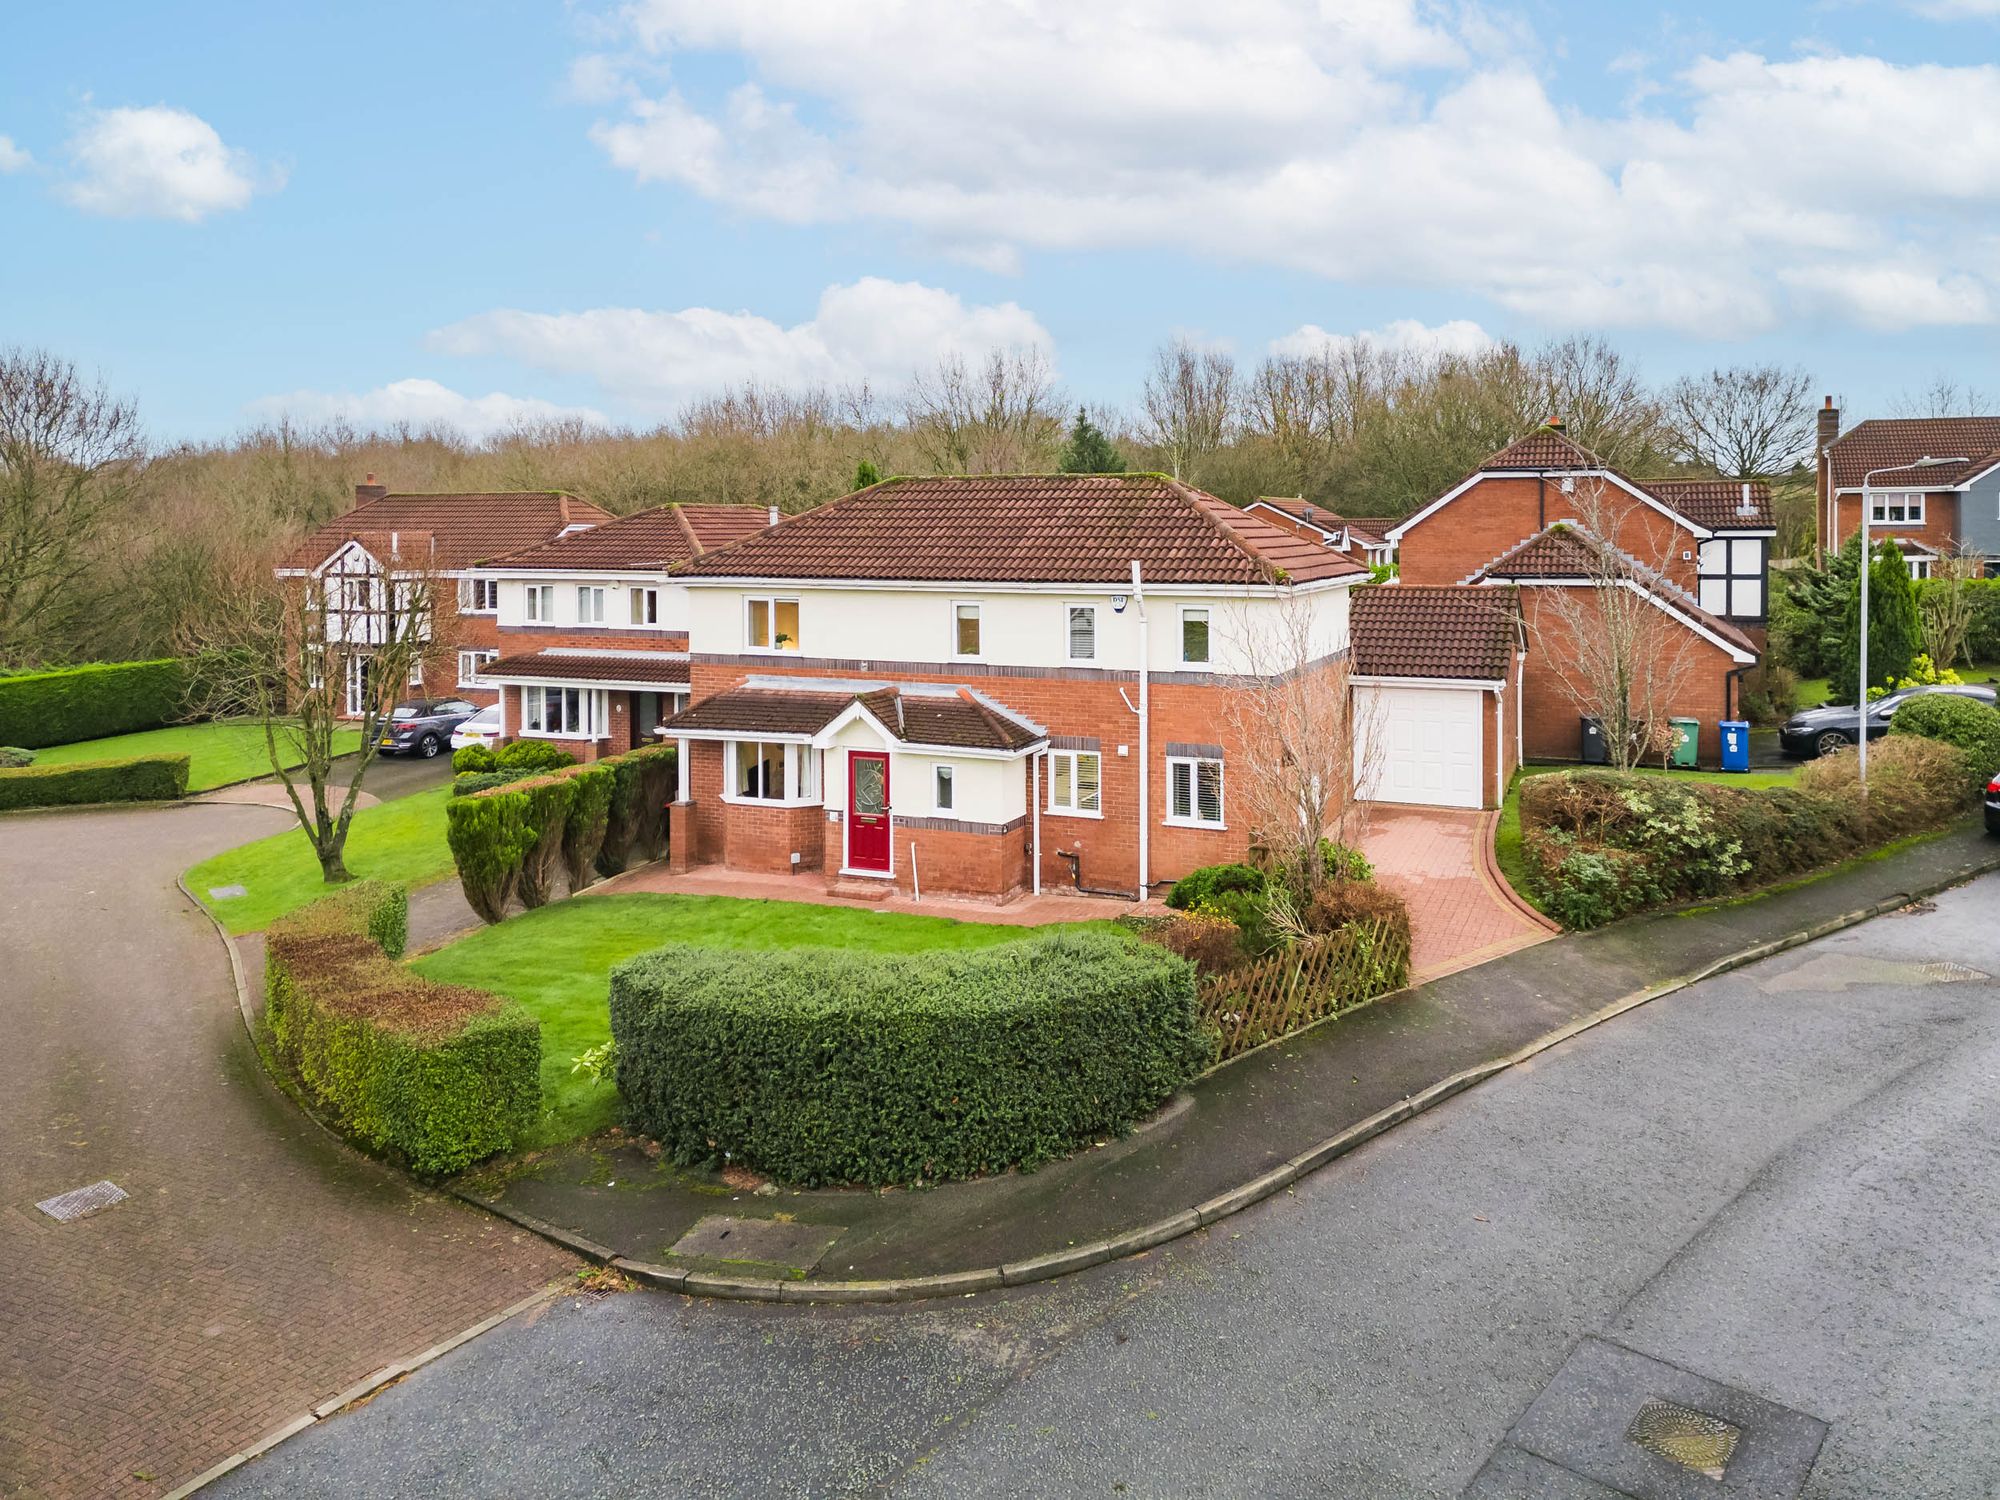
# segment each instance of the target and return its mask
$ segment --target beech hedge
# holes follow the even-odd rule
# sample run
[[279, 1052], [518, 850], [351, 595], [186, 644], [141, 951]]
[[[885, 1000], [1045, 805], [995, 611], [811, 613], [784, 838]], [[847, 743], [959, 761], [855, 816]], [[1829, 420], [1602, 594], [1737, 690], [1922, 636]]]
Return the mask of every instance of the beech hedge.
[[1119, 932], [1063, 931], [969, 952], [884, 955], [829, 949], [745, 952], [673, 945], [628, 961], [611, 974], [610, 1017], [629, 1120], [681, 1164], [743, 1163], [797, 1184], [889, 1184], [963, 1177], [1044, 1162], [1131, 1127], [1209, 1063], [1216, 1043], [1198, 1014], [1195, 972], [1187, 960]]
[[382, 882], [358, 881], [279, 920], [266, 933], [265, 1018], [274, 1041], [309, 1093], [346, 1131], [373, 1148], [393, 1153], [425, 1176], [450, 1173], [509, 1147], [532, 1125], [540, 1106], [540, 1023], [520, 1004], [483, 991], [434, 983], [395, 962], [407, 942], [407, 897], [402, 887]]
[[0, 810], [113, 802], [178, 800], [186, 794], [191, 757], [181, 753], [145, 755], [109, 761], [0, 769]]
[[186, 709], [187, 666], [177, 658], [133, 662], [89, 664], [0, 677], [0, 744], [34, 749], [156, 728], [177, 721]]

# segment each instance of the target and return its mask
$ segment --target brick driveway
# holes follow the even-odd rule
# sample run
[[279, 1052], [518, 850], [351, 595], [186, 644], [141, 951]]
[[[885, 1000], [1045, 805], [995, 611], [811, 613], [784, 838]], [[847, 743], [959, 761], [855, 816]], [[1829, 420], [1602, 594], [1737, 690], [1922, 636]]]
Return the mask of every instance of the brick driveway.
[[[414, 1186], [328, 1140], [267, 1083], [239, 1021], [226, 959], [212, 928], [174, 889], [174, 873], [208, 854], [284, 826], [278, 813], [244, 805], [0, 817], [0, 1036], [0, 1473], [0, 1495], [158, 1495], [387, 1364], [429, 1347], [567, 1272], [574, 1262], [539, 1240]], [[91, 1218], [61, 1226], [33, 1208], [35, 1201], [108, 1177], [131, 1199]]]
[[1553, 928], [1515, 900], [1489, 858], [1497, 813], [1379, 805], [1372, 809], [1364, 847], [1382, 882], [1402, 895], [1409, 908], [1413, 932], [1412, 978], [1429, 979], [1529, 946], [1553, 935]]

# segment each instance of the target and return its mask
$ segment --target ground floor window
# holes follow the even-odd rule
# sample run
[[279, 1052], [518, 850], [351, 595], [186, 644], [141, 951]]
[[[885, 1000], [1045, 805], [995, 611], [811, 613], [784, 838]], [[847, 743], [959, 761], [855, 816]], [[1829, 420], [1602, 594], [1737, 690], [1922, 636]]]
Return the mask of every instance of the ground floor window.
[[758, 741], [731, 741], [726, 744], [730, 794], [733, 801], [809, 802], [817, 798], [817, 753], [810, 746]]
[[1096, 752], [1069, 750], [1049, 751], [1049, 808], [1051, 812], [1094, 815], [1101, 813], [1101, 755]]
[[1932, 576], [1932, 558], [1915, 554], [1905, 554], [1905, 561], [1912, 580], [1925, 580]]
[[535, 686], [522, 688], [522, 733], [527, 735], [593, 740], [604, 735], [608, 722], [607, 694], [602, 690]]
[[1220, 828], [1223, 824], [1223, 763], [1219, 760], [1175, 757], [1168, 760], [1169, 797], [1168, 822]]
[[482, 650], [465, 650], [458, 652], [458, 684], [462, 686], [481, 686], [481, 669], [499, 657], [498, 650], [486, 649]]

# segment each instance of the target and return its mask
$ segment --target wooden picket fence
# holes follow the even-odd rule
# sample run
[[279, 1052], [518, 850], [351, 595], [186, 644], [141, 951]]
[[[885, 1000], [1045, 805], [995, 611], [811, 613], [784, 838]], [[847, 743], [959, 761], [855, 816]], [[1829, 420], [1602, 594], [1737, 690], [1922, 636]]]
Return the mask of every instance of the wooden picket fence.
[[1242, 969], [1202, 980], [1198, 991], [1200, 1007], [1220, 1036], [1219, 1061], [1224, 1061], [1400, 987], [1408, 979], [1409, 940], [1385, 923], [1362, 920], [1309, 944], [1292, 945]]

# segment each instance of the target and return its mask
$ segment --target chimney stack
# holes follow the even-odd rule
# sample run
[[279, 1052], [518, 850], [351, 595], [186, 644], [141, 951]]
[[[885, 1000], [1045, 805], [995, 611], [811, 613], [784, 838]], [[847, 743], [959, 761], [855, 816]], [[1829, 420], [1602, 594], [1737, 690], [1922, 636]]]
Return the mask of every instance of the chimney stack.
[[365, 481], [355, 487], [355, 502], [357, 506], [363, 505], [386, 498], [388, 491], [387, 486], [376, 483], [376, 476], [372, 471], [365, 475]]
[[1546, 420], [1545, 425], [1548, 429], [1558, 432], [1562, 432], [1565, 426], [1564, 418], [1559, 415], [1551, 415]]
[[1835, 406], [1833, 397], [1826, 396], [1821, 410], [1817, 413], [1817, 447], [1822, 451], [1839, 438], [1841, 431], [1841, 410]]

